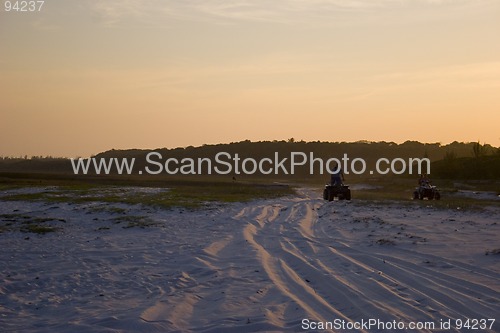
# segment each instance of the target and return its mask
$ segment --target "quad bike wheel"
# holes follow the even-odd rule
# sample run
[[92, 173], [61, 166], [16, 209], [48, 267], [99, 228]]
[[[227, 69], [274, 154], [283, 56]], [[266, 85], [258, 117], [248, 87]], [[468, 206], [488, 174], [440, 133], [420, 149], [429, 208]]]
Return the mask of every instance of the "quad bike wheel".
[[347, 200], [351, 200], [351, 193], [350, 189], [348, 189], [345, 194], [345, 199]]

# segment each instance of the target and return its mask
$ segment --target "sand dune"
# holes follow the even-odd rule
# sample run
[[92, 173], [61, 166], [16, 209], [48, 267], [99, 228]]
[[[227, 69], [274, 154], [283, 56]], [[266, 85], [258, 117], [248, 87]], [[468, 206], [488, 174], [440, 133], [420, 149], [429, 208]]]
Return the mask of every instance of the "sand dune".
[[[155, 209], [141, 206], [93, 204], [58, 204], [14, 202], [0, 202], [1, 222], [21, 223], [26, 216], [49, 218], [48, 224], [61, 228], [56, 232], [42, 235], [12, 231], [0, 233], [0, 275], [0, 325], [2, 332], [68, 332], [212, 332], [303, 331], [303, 319], [318, 322], [378, 320], [384, 322], [435, 322], [435, 331], [462, 331], [453, 326], [448, 330], [440, 329], [440, 323], [447, 320], [496, 319], [493, 328], [479, 331], [500, 331], [500, 257], [494, 250], [500, 248], [499, 207], [492, 207], [480, 211], [438, 210], [418, 203], [324, 202], [317, 192], [303, 188], [297, 197], [253, 202], [248, 204], [216, 205], [197, 211]], [[119, 216], [151, 222], [145, 228], [129, 227]]]

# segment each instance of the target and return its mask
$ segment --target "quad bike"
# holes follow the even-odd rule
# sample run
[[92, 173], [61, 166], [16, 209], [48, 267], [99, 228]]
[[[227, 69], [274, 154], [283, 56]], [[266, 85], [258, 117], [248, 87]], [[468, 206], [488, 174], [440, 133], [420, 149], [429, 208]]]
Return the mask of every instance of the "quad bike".
[[341, 184], [339, 185], [326, 184], [323, 193], [323, 198], [324, 200], [333, 201], [336, 196], [339, 200], [351, 200], [351, 192], [348, 185]]
[[416, 199], [423, 200], [425, 197], [429, 200], [434, 200], [432, 199], [439, 200], [441, 199], [440, 193], [437, 187], [432, 185], [428, 183], [424, 183], [426, 184], [422, 184], [418, 187], [417, 187], [413, 193], [413, 199], [416, 200]]

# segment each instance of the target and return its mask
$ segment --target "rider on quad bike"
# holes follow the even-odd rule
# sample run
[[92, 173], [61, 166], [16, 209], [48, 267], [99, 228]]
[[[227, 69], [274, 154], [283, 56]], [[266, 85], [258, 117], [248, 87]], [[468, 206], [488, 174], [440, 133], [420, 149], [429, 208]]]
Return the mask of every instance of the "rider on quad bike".
[[343, 184], [344, 179], [344, 175], [339, 165], [335, 165], [334, 171], [331, 175], [330, 183], [325, 185], [323, 193], [323, 200], [333, 201], [336, 196], [340, 200], [351, 200], [351, 193], [348, 185]]
[[340, 186], [342, 185], [344, 180], [345, 180], [344, 174], [341, 168], [341, 167], [336, 164], [333, 170], [335, 171], [331, 174], [331, 179], [330, 184], [333, 186], [337, 185]]
[[432, 185], [430, 180], [426, 174], [421, 174], [418, 180], [418, 185], [419, 185], [415, 190], [413, 194], [413, 199], [417, 199], [422, 200], [426, 198], [429, 200], [440, 200], [440, 193], [437, 187], [433, 185]]

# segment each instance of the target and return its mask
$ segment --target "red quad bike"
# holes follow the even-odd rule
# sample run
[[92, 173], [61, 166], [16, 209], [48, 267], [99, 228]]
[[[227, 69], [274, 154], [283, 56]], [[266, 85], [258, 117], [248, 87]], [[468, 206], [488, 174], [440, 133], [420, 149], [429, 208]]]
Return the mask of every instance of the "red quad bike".
[[343, 185], [345, 184], [338, 185], [326, 184], [323, 193], [323, 198], [324, 200], [333, 201], [336, 196], [339, 200], [351, 200], [351, 190], [350, 190], [348, 185]]
[[426, 184], [422, 184], [418, 187], [414, 189], [416, 190], [413, 193], [413, 199], [415, 200], [417, 199], [422, 200], [426, 198], [429, 200], [440, 200], [441, 196], [439, 191], [437, 187], [432, 185], [428, 183], [424, 183]]

